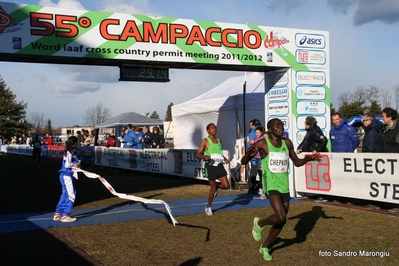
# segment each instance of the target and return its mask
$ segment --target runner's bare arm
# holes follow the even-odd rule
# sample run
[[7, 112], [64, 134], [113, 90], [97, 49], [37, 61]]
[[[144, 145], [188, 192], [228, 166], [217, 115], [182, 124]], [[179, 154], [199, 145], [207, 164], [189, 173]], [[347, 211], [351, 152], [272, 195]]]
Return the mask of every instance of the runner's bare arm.
[[203, 139], [200, 144], [199, 148], [196, 154], [196, 158], [198, 159], [209, 160], [210, 158], [210, 156], [205, 156], [204, 157], [203, 152], [207, 150], [208, 145], [208, 141], [207, 139]]
[[264, 139], [262, 139], [256, 142], [252, 145], [250, 147], [242, 158], [241, 160], [241, 164], [246, 164], [259, 152], [261, 152], [261, 156], [264, 156], [262, 155], [267, 154], [267, 145]]
[[292, 141], [289, 139], [284, 139], [289, 150], [289, 156], [296, 167], [299, 167], [305, 165], [307, 162], [315, 160], [316, 161], [320, 161], [319, 154], [317, 153], [315, 153], [311, 155], [309, 155], [303, 158], [302, 159], [298, 157], [294, 149]]

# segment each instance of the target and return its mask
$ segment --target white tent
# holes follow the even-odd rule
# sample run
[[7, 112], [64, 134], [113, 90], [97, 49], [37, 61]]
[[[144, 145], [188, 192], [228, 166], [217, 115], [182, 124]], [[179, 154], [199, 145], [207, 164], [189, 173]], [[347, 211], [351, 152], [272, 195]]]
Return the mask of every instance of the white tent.
[[245, 125], [247, 132], [249, 129], [249, 121], [253, 119], [257, 119], [264, 123], [265, 119], [265, 93], [264, 76], [256, 72], [244, 75], [230, 78], [216, 87], [201, 95], [186, 102], [172, 106], [172, 115], [174, 123], [174, 149], [197, 149], [202, 139], [207, 136], [206, 127], [209, 123], [215, 123], [218, 129], [217, 136], [221, 139], [223, 149], [230, 151], [231, 162], [230, 166], [236, 170], [231, 173], [236, 176], [239, 168], [239, 162], [244, 151], [244, 138], [248, 134], [243, 132], [244, 128], [243, 107], [243, 93], [244, 83], [246, 84], [245, 105]]

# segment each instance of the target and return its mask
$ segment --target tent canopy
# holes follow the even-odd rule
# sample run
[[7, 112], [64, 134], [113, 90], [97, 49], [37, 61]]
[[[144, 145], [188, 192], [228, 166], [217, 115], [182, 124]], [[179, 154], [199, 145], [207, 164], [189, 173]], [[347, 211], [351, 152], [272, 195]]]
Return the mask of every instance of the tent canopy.
[[244, 142], [247, 132], [243, 132], [244, 126], [244, 115], [243, 117], [244, 103], [243, 88], [245, 83], [246, 90], [245, 99], [245, 123], [248, 124], [251, 119], [259, 119], [260, 122], [265, 121], [265, 88], [263, 75], [257, 72], [252, 73], [230, 78], [216, 87], [201, 95], [186, 102], [172, 106], [172, 113], [174, 124], [174, 147], [177, 149], [197, 149], [202, 139], [207, 136], [206, 127], [209, 123], [213, 123], [217, 125], [218, 130], [217, 137], [221, 139], [223, 150], [230, 150], [231, 167], [236, 167], [244, 149]]
[[95, 126], [95, 128], [108, 128], [126, 126], [127, 124], [131, 124], [134, 126], [148, 126], [163, 125], [163, 123], [164, 122], [153, 119], [147, 117], [134, 112], [126, 112], [128, 113], [123, 113], [115, 117], [109, 119]]

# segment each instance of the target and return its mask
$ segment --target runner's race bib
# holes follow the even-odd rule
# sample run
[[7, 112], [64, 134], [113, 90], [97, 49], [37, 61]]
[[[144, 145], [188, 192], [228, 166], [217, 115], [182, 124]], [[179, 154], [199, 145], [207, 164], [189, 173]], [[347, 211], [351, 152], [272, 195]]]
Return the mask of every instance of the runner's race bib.
[[214, 166], [218, 166], [219, 164], [224, 162], [224, 158], [223, 155], [219, 154], [211, 154], [210, 156], [210, 160], [209, 165]]
[[283, 173], [287, 172], [288, 166], [289, 155], [288, 153], [270, 152], [269, 155], [269, 163], [268, 161], [269, 170], [273, 173]]

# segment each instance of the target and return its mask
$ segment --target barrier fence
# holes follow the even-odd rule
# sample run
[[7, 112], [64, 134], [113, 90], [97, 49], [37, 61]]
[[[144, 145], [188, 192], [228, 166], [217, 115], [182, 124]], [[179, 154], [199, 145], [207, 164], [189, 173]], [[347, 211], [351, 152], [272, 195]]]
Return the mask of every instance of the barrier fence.
[[[351, 198], [378, 201], [399, 204], [399, 179], [397, 178], [399, 169], [398, 154], [380, 153], [323, 153], [321, 162], [312, 161], [301, 167], [293, 167], [290, 177], [292, 186], [291, 191], [291, 196], [297, 196], [299, 192], [312, 193], [339, 196]], [[140, 150], [120, 148], [107, 148], [100, 146], [77, 147], [78, 156], [82, 163], [138, 171], [172, 175], [203, 180], [207, 180], [204, 175], [204, 162], [194, 158], [197, 150], [173, 149], [146, 149]], [[0, 145], [0, 152], [4, 153], [31, 156], [33, 148], [25, 145]], [[63, 146], [49, 146], [43, 145], [41, 155], [42, 159], [62, 160]], [[231, 174], [229, 164], [224, 164], [230, 180], [231, 182]], [[230, 159], [229, 152], [224, 150], [224, 156]]]

